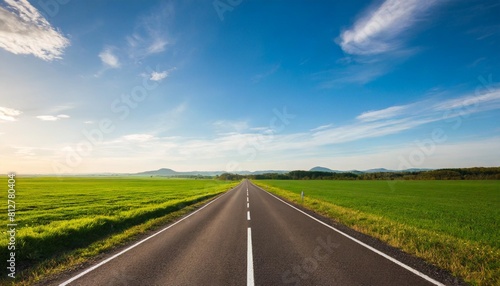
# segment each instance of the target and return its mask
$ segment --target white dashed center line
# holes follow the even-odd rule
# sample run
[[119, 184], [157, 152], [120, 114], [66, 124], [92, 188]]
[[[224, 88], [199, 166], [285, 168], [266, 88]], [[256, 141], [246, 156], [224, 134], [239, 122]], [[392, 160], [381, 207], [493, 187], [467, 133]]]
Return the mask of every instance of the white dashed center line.
[[251, 232], [251, 228], [249, 226], [248, 230], [247, 247], [247, 286], [254, 286], [254, 276], [253, 261], [252, 242]]

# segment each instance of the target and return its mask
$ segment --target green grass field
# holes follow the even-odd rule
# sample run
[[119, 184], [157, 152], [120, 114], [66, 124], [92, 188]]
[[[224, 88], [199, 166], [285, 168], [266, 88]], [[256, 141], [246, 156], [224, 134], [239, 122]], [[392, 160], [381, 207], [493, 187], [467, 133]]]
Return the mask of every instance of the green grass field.
[[[129, 240], [140, 233], [172, 220], [192, 210], [195, 205], [230, 189], [237, 184], [213, 180], [195, 180], [127, 177], [121, 178], [30, 178], [16, 177], [16, 221], [17, 225], [16, 246], [17, 270], [26, 269], [20, 280], [29, 284], [43, 277], [73, 266]], [[7, 236], [5, 232], [0, 241], [0, 254], [7, 259]]]
[[304, 191], [305, 195], [304, 206], [362, 232], [378, 238], [409, 253], [422, 258], [459, 276], [474, 285], [500, 285], [500, 181], [344, 181], [279, 181], [253, 181], [267, 190], [300, 204], [300, 192]]

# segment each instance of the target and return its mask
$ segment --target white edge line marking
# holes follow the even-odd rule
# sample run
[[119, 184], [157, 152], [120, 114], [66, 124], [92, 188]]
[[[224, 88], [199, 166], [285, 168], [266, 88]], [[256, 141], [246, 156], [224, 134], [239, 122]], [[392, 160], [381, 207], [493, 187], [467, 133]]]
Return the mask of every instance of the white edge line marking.
[[250, 211], [247, 211], [247, 219], [250, 220]]
[[65, 286], [74, 281], [105, 264], [123, 254], [145, 242], [150, 239], [156, 236], [172, 227], [193, 215], [205, 208], [225, 195], [229, 192], [237, 188], [237, 186], [229, 191], [224, 193], [206, 204], [194, 212], [190, 214], [170, 225], [166, 227], [146, 238], [138, 242], [118, 253], [95, 265], [78, 274], [77, 275], [62, 283], [58, 286]]
[[247, 286], [254, 286], [254, 277], [253, 260], [252, 241], [251, 233], [251, 229], [252, 228], [248, 227], [247, 250]]
[[283, 200], [254, 184], [257, 188], [263, 191], [276, 199], [307, 216], [316, 221], [346, 237], [372, 251], [400, 266], [420, 277], [436, 285], [441, 286], [446, 286], [442, 283], [413, 268], [378, 250], [360, 241], [337, 229], [332, 226], [327, 224], [308, 214]]

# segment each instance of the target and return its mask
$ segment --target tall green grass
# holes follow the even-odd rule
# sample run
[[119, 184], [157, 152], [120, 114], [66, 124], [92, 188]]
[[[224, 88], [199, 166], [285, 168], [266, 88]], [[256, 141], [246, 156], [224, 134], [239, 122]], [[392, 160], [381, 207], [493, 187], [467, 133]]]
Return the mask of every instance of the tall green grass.
[[305, 194], [304, 206], [347, 225], [357, 230], [378, 238], [409, 253], [422, 258], [459, 276], [474, 285], [500, 285], [500, 181], [340, 181], [254, 181], [260, 186], [274, 193], [300, 204], [300, 194], [303, 190]]
[[[16, 177], [16, 221], [17, 225], [16, 245], [17, 272], [24, 270], [24, 277], [39, 266], [50, 264], [50, 268], [64, 269], [65, 267], [55, 262], [82, 261], [76, 257], [68, 257], [68, 254], [89, 257], [110, 248], [151, 227], [150, 221], [162, 221], [161, 218], [179, 212], [184, 213], [191, 206], [215, 196], [233, 187], [236, 184], [212, 180], [192, 180], [149, 178], [33, 178]], [[0, 255], [6, 260], [8, 256], [7, 243], [7, 236], [5, 232], [0, 241]], [[148, 224], [147, 228], [139, 228], [143, 224]], [[44, 271], [38, 271], [42, 276]], [[7, 277], [4, 273], [1, 278]]]

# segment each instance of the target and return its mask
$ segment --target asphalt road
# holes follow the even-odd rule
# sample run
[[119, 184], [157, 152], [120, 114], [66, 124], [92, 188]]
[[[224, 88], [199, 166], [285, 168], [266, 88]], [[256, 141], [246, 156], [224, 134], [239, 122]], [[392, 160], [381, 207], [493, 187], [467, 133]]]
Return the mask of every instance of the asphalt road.
[[397, 261], [392, 261], [382, 253], [378, 253], [289, 205], [245, 180], [239, 186], [216, 199], [195, 213], [126, 249], [109, 257], [90, 268], [66, 278], [56, 284], [63, 285], [246, 285], [408, 285], [442, 285], [430, 278], [422, 278], [420, 273]]

